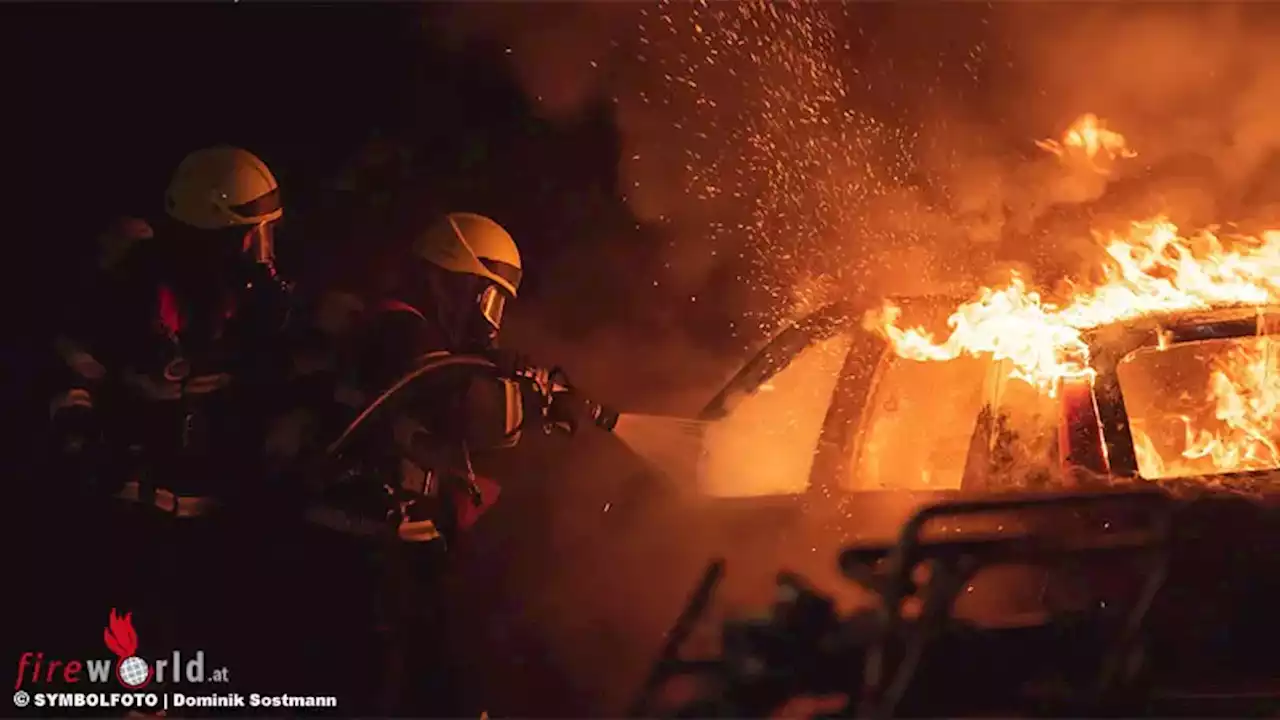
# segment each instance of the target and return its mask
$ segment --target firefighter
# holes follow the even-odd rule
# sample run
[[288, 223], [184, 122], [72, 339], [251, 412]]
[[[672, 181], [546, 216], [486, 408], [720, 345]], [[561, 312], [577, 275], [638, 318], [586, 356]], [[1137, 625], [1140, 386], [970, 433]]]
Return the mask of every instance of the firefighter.
[[[566, 385], [557, 386], [552, 375], [499, 348], [498, 339], [507, 304], [518, 295], [522, 271], [520, 254], [510, 234], [492, 219], [469, 213], [450, 213], [431, 225], [414, 243], [412, 259], [402, 264], [390, 295], [361, 304], [346, 296], [336, 297], [320, 315], [331, 332], [347, 332], [344, 382], [334, 394], [341, 410], [320, 436], [339, 438], [329, 446], [325, 480], [306, 516], [318, 535], [299, 557], [319, 559], [294, 588], [305, 587], [308, 578], [324, 580], [304, 595], [325, 600], [304, 607], [315, 615], [298, 614], [301, 635], [324, 626], [323, 638], [334, 646], [310, 674], [317, 686], [346, 687], [345, 710], [361, 714], [460, 715], [444, 660], [437, 603], [431, 600], [444, 555], [460, 529], [493, 500], [497, 488], [474, 476], [471, 453], [513, 447], [529, 429], [571, 431], [576, 421], [574, 402]], [[348, 624], [334, 623], [334, 618], [360, 619]], [[351, 588], [375, 588], [370, 595]]]
[[126, 221], [104, 241], [98, 282], [62, 328], [56, 343], [63, 382], [51, 404], [52, 449], [60, 498], [81, 497], [89, 543], [104, 550], [86, 570], [100, 574], [78, 579], [85, 588], [99, 588], [91, 620], [105, 619], [111, 608], [132, 612], [145, 652], [184, 648], [214, 648], [229, 636], [219, 628], [234, 625], [224, 580], [243, 556], [227, 543], [225, 510], [254, 500], [264, 424], [272, 412], [289, 361], [280, 343], [290, 314], [290, 286], [279, 277], [274, 263], [275, 229], [283, 213], [278, 183], [266, 164], [252, 153], [235, 147], [214, 147], [193, 151], [177, 166], [165, 196], [165, 213], [153, 223]]

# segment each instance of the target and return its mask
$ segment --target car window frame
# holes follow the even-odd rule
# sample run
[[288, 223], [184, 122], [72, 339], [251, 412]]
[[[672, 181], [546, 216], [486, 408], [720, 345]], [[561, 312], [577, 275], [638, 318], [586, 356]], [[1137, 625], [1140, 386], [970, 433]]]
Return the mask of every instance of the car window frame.
[[[785, 369], [809, 347], [847, 331], [851, 338], [818, 438], [813, 465], [801, 496], [813, 494], [854, 493], [841, 487], [840, 478], [851, 469], [853, 446], [861, 432], [873, 379], [867, 377], [879, 370], [881, 360], [890, 349], [890, 345], [881, 335], [862, 329], [862, 318], [872, 305], [838, 301], [824, 306], [784, 328], [747, 361], [703, 408], [697, 419], [713, 422], [730, 414], [737, 405]], [[900, 307], [919, 307], [931, 312], [950, 312], [964, 299], [952, 294], [888, 298]], [[770, 497], [796, 497], [791, 494]]]
[[788, 367], [807, 349], [856, 325], [852, 306], [846, 303], [831, 303], [788, 325], [758, 350], [704, 406], [696, 418], [700, 420], [715, 421], [730, 415], [738, 404]]
[[[1218, 308], [1199, 312], [1172, 313], [1147, 317], [1136, 321], [1100, 327], [1084, 334], [1083, 338], [1091, 349], [1092, 367], [1096, 374], [1093, 389], [1106, 452], [1108, 471], [1112, 477], [1147, 482], [1194, 484], [1200, 476], [1152, 481], [1142, 477], [1138, 471], [1136, 453], [1116, 367], [1136, 350], [1214, 339], [1234, 339], [1256, 336], [1280, 336], [1280, 305]], [[1266, 475], [1274, 470], [1218, 474], [1213, 476], [1227, 478]]]

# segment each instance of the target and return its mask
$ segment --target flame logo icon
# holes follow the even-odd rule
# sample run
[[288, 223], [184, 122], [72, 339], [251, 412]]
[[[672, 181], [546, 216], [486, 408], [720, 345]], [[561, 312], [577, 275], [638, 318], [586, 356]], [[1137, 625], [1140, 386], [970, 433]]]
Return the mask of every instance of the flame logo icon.
[[104, 643], [119, 659], [116, 672], [118, 680], [126, 687], [133, 689], [145, 687], [152, 679], [152, 670], [146, 661], [136, 655], [138, 640], [131, 621], [131, 613], [126, 613], [122, 618], [113, 607], [110, 614], [108, 626], [104, 630]]

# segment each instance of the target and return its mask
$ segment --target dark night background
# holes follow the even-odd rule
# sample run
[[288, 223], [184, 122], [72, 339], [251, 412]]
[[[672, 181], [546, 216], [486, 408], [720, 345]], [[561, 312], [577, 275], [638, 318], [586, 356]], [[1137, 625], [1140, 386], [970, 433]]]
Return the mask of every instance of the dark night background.
[[[457, 5], [342, 4], [318, 7], [283, 4], [66, 4], [6, 6], [5, 47], [11, 99], [9, 167], [15, 182], [9, 234], [23, 255], [8, 262], [10, 303], [12, 348], [35, 348], [52, 334], [51, 316], [74, 293], [95, 260], [88, 250], [114, 217], [156, 214], [172, 167], [190, 149], [220, 142], [243, 146], [262, 156], [280, 180], [288, 204], [279, 247], [282, 266], [310, 289], [332, 282], [377, 283], [378, 270], [434, 212], [463, 209], [489, 214], [512, 230], [526, 259], [526, 285], [509, 329], [517, 346], [554, 336], [560, 349], [605, 328], [623, 325], [641, 335], [696, 335], [696, 344], [741, 350], [741, 341], [732, 339], [732, 310], [656, 289], [664, 264], [660, 229], [635, 222], [618, 189], [619, 139], [608, 103], [589, 103], [571, 118], [542, 119], [521, 92], [500, 42], [455, 39]], [[13, 350], [9, 388], [28, 389], [33, 357]], [[621, 382], [617, 404], [653, 397]], [[593, 366], [585, 370], [592, 381], [609, 371]], [[488, 11], [502, 16], [505, 6], [493, 3]], [[743, 285], [727, 275], [720, 284]]]
[[[609, 205], [616, 153], [607, 116], [587, 120], [567, 132], [534, 118], [497, 55], [451, 53], [433, 45], [428, 16], [449, 8], [382, 4], [319, 6], [110, 4], [48, 4], [5, 7], [8, 102], [12, 133], [7, 165], [16, 193], [7, 242], [14, 243], [6, 286], [12, 295], [5, 375], [10, 417], [40, 416], [39, 369], [58, 314], [92, 266], [93, 240], [115, 216], [157, 214], [168, 174], [184, 154], [200, 146], [225, 142], [250, 149], [265, 159], [283, 186], [288, 210], [280, 245], [283, 266], [306, 281], [329, 280], [342, 266], [375, 268], [418, 222], [441, 210], [464, 209], [488, 214], [505, 224], [522, 244], [531, 298], [557, 292], [538, 276], [585, 238], [582, 226], [594, 214], [625, 214], [620, 202]], [[32, 434], [17, 431], [8, 438], [20, 447]]]
[[[43, 417], [42, 371], [58, 319], [93, 268], [96, 238], [116, 216], [156, 216], [169, 174], [185, 152], [218, 142], [242, 146], [262, 156], [279, 178], [287, 207], [279, 247], [282, 266], [310, 289], [332, 281], [368, 284], [426, 217], [443, 210], [470, 210], [490, 215], [508, 227], [521, 245], [527, 280], [509, 332], [536, 354], [540, 327], [553, 327], [560, 348], [614, 320], [621, 285], [646, 284], [644, 260], [651, 246], [615, 192], [618, 144], [608, 111], [588, 111], [570, 124], [538, 118], [510, 76], [500, 50], [442, 46], [433, 20], [452, 11], [449, 5], [65, 4], [10, 5], [3, 9], [10, 141], [7, 168], [14, 193], [6, 241], [12, 249], [6, 281], [5, 405], [12, 418]], [[494, 711], [528, 715], [593, 712], [590, 691], [563, 687], [566, 675], [520, 608], [546, 565], [608, 534], [593, 523], [568, 533], [550, 528], [550, 505], [596, 517], [620, 478], [634, 472], [634, 460], [605, 440], [591, 439], [591, 481], [567, 500], [568, 489], [534, 482], [551, 474], [537, 447], [508, 465], [521, 480], [463, 556], [475, 570], [460, 574], [457, 603], [497, 622], [487, 641], [463, 650]], [[625, 279], [574, 264], [575, 250], [604, 238], [625, 245]], [[23, 473], [40, 425], [19, 419], [7, 437], [16, 473]], [[593, 371], [592, 382], [626, 403], [627, 383], [607, 380], [607, 367]], [[35, 617], [25, 627], [34, 642], [47, 624], [79, 623], [79, 619]], [[626, 316], [637, 327], [665, 321], [633, 308]], [[97, 618], [84, 621], [90, 638], [99, 631]], [[535, 314], [551, 318], [521, 332]], [[551, 614], [571, 615], [555, 598]]]
[[[75, 243], [88, 243], [112, 217], [126, 213], [153, 214], [172, 166], [191, 148], [223, 141], [254, 149], [275, 170], [288, 195], [290, 222], [285, 261], [293, 272], [323, 272], [348, 244], [359, 245], [341, 257], [370, 256], [389, 242], [384, 228], [370, 225], [420, 219], [441, 208], [473, 207], [509, 222], [529, 255], [531, 293], [546, 293], [535, 278], [576, 240], [561, 211], [564, 194], [609, 196], [616, 157], [607, 115], [583, 121], [580, 127], [557, 130], [535, 118], [507, 74], [500, 53], [447, 51], [435, 42], [431, 16], [450, 12], [449, 7], [387, 4], [320, 6], [203, 4], [178, 8], [152, 4], [60, 5], [7, 7], [8, 30], [21, 36], [8, 50], [24, 56], [17, 80], [23, 91], [22, 111], [33, 124], [17, 151], [33, 153], [28, 187], [44, 189], [26, 209], [40, 221], [48, 240], [38, 246], [65, 260]], [[395, 188], [396, 197], [377, 198], [380, 187]], [[349, 179], [347, 193], [337, 189], [340, 178]]]

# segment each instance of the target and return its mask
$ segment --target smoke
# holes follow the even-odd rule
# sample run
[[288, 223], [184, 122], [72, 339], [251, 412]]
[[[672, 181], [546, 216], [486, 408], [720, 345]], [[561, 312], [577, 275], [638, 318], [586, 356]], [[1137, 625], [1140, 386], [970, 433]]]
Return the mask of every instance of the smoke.
[[[460, 45], [486, 44], [505, 53], [528, 95], [547, 118], [570, 121], [602, 103], [611, 108], [620, 136], [618, 173], [625, 200], [640, 223], [662, 229], [662, 260], [655, 283], [667, 287], [669, 298], [708, 296], [757, 322], [744, 330], [748, 342], [769, 331], [807, 294], [869, 296], [951, 289], [959, 282], [988, 280], [994, 263], [1031, 266], [1045, 278], [1075, 271], [1092, 257], [1090, 230], [1158, 211], [1190, 224], [1274, 216], [1277, 189], [1266, 172], [1280, 135], [1271, 107], [1280, 72], [1268, 45], [1275, 14], [1263, 6], [1074, 7], [1015, 4], [912, 7], [872, 4], [688, 3], [478, 4], [452, 9], [442, 27]], [[1033, 140], [1056, 135], [1082, 112], [1096, 112], [1133, 140], [1140, 156], [1105, 176], [1066, 166], [1034, 147]], [[614, 250], [599, 242], [601, 262]]]
[[[1280, 13], [1267, 4], [861, 3], [658, 3], [457, 4], [436, 28], [462, 47], [485, 46], [506, 54], [526, 93], [546, 117], [568, 123], [602, 105], [611, 109], [619, 133], [618, 176], [627, 207], [661, 247], [659, 263], [641, 266], [661, 294], [630, 299], [635, 307], [660, 305], [671, 328], [686, 322], [693, 302], [715, 303], [740, 319], [743, 345], [752, 345], [798, 311], [839, 296], [874, 300], [886, 295], [952, 291], [995, 280], [1010, 265], [1044, 287], [1092, 267], [1099, 255], [1092, 233], [1162, 212], [1185, 227], [1237, 221], [1247, 228], [1280, 222], [1280, 108], [1280, 57], [1273, 49]], [[690, 333], [616, 325], [588, 339], [597, 362], [584, 371], [601, 388], [624, 367], [648, 380], [642, 385], [654, 412], [688, 411], [743, 359], [691, 348]], [[1137, 156], [1115, 162], [1106, 173], [1064, 162], [1034, 144], [1059, 134], [1081, 113], [1093, 112], [1126, 137]], [[577, 267], [618, 267], [618, 249], [602, 238], [575, 260]]]
[[[984, 207], [1001, 237], [997, 257], [1037, 264], [1042, 282], [1079, 270], [1079, 261], [1092, 258], [1090, 229], [1102, 229], [1163, 212], [1185, 227], [1225, 222], [1274, 222], [1277, 185], [1272, 180], [1278, 134], [1270, 98], [1276, 90], [1280, 64], [1268, 47], [1278, 15], [1265, 7], [1236, 5], [1127, 7], [1100, 5], [1078, 7], [1002, 4], [991, 15], [992, 34], [1003, 46], [1009, 65], [989, 77], [992, 99], [985, 121], [988, 128], [999, 128], [1006, 141], [996, 151], [983, 151], [962, 132], [934, 132], [949, 158], [936, 151], [919, 159], [946, 187], [968, 189], [970, 207]], [[1109, 174], [1092, 176], [1053, 164], [1047, 158], [1019, 159], [1012, 149], [1019, 139], [1056, 135], [1072, 118], [1086, 111], [1098, 114], [1126, 136], [1138, 157], [1117, 163]], [[954, 201], [947, 209], [969, 233], [973, 225]], [[944, 126], [945, 113], [931, 123]], [[999, 166], [993, 175], [982, 170]]]
[[729, 294], [741, 311], [764, 312], [790, 300], [790, 286], [819, 259], [849, 221], [847, 210], [893, 182], [899, 167], [901, 138], [850, 106], [838, 61], [842, 41], [826, 7], [673, 3], [650, 4], [612, 3], [542, 6], [475, 6], [455, 11], [446, 29], [461, 43], [479, 38], [506, 52], [528, 94], [547, 117], [570, 120], [599, 102], [611, 107], [620, 135], [618, 177], [627, 204], [639, 222], [663, 228], [664, 248], [659, 281], [678, 296], [710, 295], [726, 277], [739, 289]]

